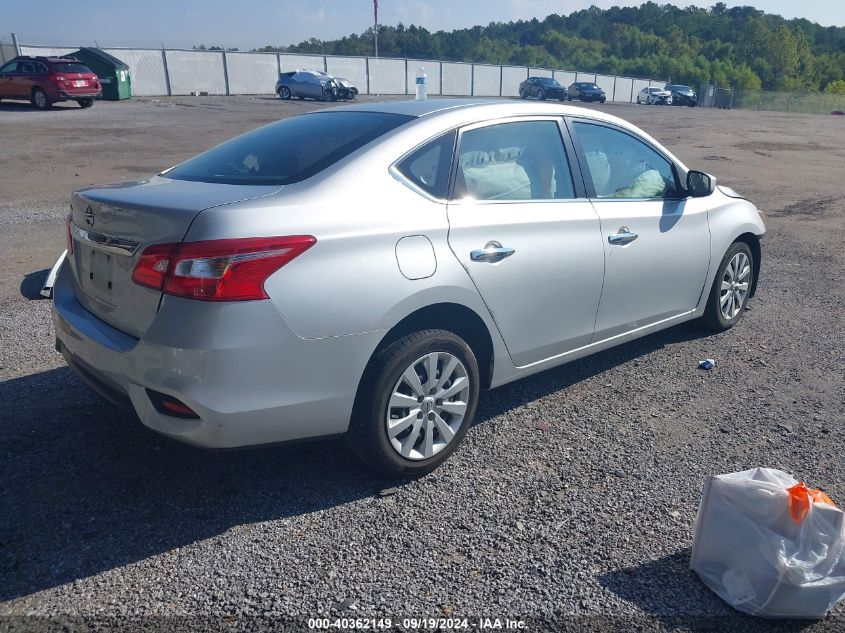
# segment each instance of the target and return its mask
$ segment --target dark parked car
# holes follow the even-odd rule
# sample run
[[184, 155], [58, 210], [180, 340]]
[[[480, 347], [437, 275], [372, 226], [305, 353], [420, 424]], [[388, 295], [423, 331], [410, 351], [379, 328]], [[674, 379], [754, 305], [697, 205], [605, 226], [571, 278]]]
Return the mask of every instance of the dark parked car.
[[672, 101], [672, 105], [685, 105], [691, 107], [695, 107], [697, 104], [697, 94], [691, 87], [684, 85], [672, 84], [668, 84], [663, 88], [671, 93]]
[[276, 92], [280, 98], [286, 100], [292, 97], [302, 98], [311, 98], [326, 101], [351, 100], [356, 98], [358, 91], [348, 80], [334, 77], [322, 71], [298, 70], [281, 73], [276, 84]]
[[74, 100], [83, 108], [89, 108], [102, 91], [96, 74], [78, 60], [73, 59], [33, 56], [19, 56], [0, 67], [0, 99], [12, 99], [29, 100], [37, 109], [48, 109], [54, 102]]
[[563, 101], [566, 97], [566, 89], [553, 78], [545, 77], [530, 77], [522, 82], [519, 87], [519, 94], [521, 98], [535, 97], [541, 100], [549, 98]]
[[575, 82], [570, 85], [567, 90], [567, 100], [578, 99], [583, 102], [593, 102], [598, 101], [602, 103], [606, 102], [606, 94], [601, 88], [594, 83], [590, 82]]

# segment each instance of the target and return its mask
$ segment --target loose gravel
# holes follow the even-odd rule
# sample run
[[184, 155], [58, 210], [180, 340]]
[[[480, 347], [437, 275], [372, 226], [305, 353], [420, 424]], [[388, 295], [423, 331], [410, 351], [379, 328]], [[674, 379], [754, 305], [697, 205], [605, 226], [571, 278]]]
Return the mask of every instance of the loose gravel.
[[[20, 620], [22, 616], [89, 618], [107, 628], [145, 623], [211, 626], [285, 622], [305, 629], [309, 616], [392, 617], [525, 618], [531, 629], [827, 631], [845, 629], [845, 611], [840, 604], [825, 622], [808, 625], [759, 621], [733, 611], [702, 585], [688, 568], [694, 518], [705, 477], [760, 465], [782, 468], [845, 504], [843, 445], [845, 399], [842, 226], [845, 219], [845, 129], [836, 117], [618, 105], [600, 106], [649, 130], [689, 165], [709, 171], [759, 204], [768, 227], [758, 294], [740, 323], [726, 334], [710, 335], [689, 323], [483, 394], [475, 425], [456, 454], [436, 472], [412, 483], [381, 479], [357, 463], [339, 441], [225, 452], [196, 450], [157, 436], [83, 387], [54, 351], [48, 301], [36, 298], [43, 276], [63, 247], [66, 200], [74, 187], [155, 172], [229, 136], [315, 104], [232, 97], [99, 102], [88, 111], [65, 106], [43, 114], [18, 105], [1, 105], [5, 159], [0, 174], [0, 248], [4, 262], [0, 287], [0, 628], [33, 627], [53, 620]], [[704, 357], [717, 360], [713, 371], [697, 369]]]

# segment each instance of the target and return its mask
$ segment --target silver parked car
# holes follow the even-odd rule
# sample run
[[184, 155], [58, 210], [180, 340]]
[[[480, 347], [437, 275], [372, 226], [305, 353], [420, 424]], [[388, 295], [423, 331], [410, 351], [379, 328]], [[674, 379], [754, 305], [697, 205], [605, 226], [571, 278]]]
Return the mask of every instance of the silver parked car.
[[600, 112], [540, 102], [432, 100], [346, 106], [287, 118], [240, 136], [151, 178], [74, 192], [68, 224], [68, 256], [56, 275], [53, 311], [58, 348], [86, 382], [104, 396], [135, 411], [145, 426], [200, 447], [232, 447], [345, 434], [355, 451], [376, 468], [392, 474], [414, 475], [435, 469], [454, 450], [471, 425], [481, 389], [492, 388], [691, 319], [719, 331], [735, 325], [757, 283], [764, 226], [754, 205], [702, 172], [690, 170], [651, 137], [625, 121]]
[[276, 92], [281, 99], [286, 100], [296, 97], [300, 99], [309, 98], [325, 101], [352, 100], [357, 97], [358, 91], [351, 82], [342, 78], [337, 78], [322, 71], [299, 70], [281, 73], [275, 87]]
[[668, 90], [656, 87], [646, 87], [639, 92], [636, 100], [637, 104], [656, 105], [672, 105], [672, 93]]

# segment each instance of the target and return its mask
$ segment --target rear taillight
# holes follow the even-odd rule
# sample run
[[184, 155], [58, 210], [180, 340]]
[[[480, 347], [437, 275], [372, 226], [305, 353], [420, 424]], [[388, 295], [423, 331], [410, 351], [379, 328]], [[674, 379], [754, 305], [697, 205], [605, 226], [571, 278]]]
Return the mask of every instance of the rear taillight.
[[72, 213], [69, 213], [66, 219], [66, 246], [68, 254], [73, 254], [73, 247], [72, 224]]
[[133, 273], [133, 280], [140, 285], [162, 291], [167, 294], [195, 299], [215, 301], [235, 301], [267, 299], [264, 284], [269, 276], [317, 242], [313, 236], [287, 236], [282, 237], [229, 239], [173, 244], [152, 245], [143, 251]]

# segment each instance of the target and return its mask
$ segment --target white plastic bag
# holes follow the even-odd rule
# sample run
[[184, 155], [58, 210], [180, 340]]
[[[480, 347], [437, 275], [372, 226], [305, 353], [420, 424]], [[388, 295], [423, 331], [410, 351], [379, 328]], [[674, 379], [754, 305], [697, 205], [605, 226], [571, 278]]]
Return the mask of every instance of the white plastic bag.
[[823, 618], [832, 606], [845, 595], [845, 523], [842, 512], [822, 493], [811, 491], [782, 471], [765, 468], [710, 477], [706, 483], [697, 518], [690, 566], [708, 587], [734, 608], [753, 615], [775, 618]]

